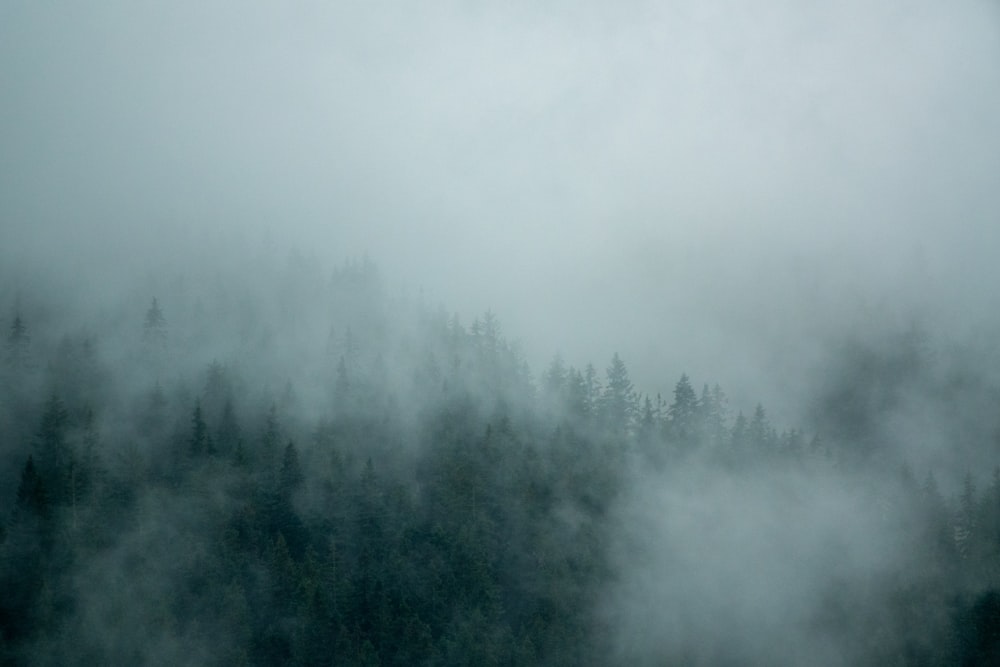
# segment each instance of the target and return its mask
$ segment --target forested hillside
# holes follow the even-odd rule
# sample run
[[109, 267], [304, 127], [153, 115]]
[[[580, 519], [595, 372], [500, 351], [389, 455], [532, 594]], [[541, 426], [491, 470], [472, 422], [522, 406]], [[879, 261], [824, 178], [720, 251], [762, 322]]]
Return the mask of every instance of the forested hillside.
[[[764, 406], [730, 406], [722, 386], [676, 373], [665, 396], [632, 385], [626, 360], [612, 351], [597, 365], [555, 359], [534, 370], [489, 310], [468, 323], [419, 297], [397, 296], [369, 261], [351, 262], [331, 271], [295, 256], [246, 271], [209, 270], [141, 279], [111, 298], [94, 299], [85, 286], [5, 292], [0, 427], [0, 663], [14, 665], [806, 665], [988, 665], [1000, 662], [1000, 475], [978, 463], [997, 457], [996, 421], [969, 423], [979, 410], [957, 416], [949, 428], [970, 434], [945, 472], [910, 460], [879, 427], [901, 385], [930, 353], [912, 336], [901, 336], [890, 355], [857, 347], [803, 424], [773, 425]], [[972, 395], [1000, 409], [995, 387], [967, 386], [926, 393], [942, 402]], [[965, 466], [965, 483], [953, 492], [947, 480]]]

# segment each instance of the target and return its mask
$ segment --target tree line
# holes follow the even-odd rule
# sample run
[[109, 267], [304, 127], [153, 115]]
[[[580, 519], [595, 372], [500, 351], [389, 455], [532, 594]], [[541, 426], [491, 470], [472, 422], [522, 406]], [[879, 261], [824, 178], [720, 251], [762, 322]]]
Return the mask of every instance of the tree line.
[[[696, 387], [683, 373], [667, 398], [639, 393], [618, 353], [601, 373], [591, 363], [578, 369], [557, 356], [536, 380], [517, 345], [504, 338], [497, 316], [488, 311], [468, 325], [422, 304], [402, 314], [380, 288], [375, 268], [367, 262], [338, 269], [316, 299], [276, 301], [272, 311], [230, 308], [213, 329], [211, 303], [173, 321], [165, 299], [154, 298], [118, 330], [36, 332], [19, 307], [7, 323], [2, 370], [3, 478], [9, 491], [0, 501], [0, 660], [3, 664], [436, 665], [615, 665], [614, 629], [601, 609], [603, 595], [618, 575], [608, 551], [616, 530], [616, 503], [640, 475], [699, 465], [749, 476], [759, 469], [821, 470], [863, 465], [838, 440], [772, 425], [763, 406], [733, 416], [720, 385]], [[863, 644], [871, 664], [994, 664], [1000, 654], [1000, 471], [985, 486], [969, 473], [958, 496], [945, 497], [932, 469], [915, 473], [900, 461], [890, 482], [872, 492], [873, 502], [888, 503], [909, 539], [907, 564], [873, 602], [850, 596], [851, 614], [830, 613], [822, 622]], [[315, 331], [313, 348], [300, 353], [296, 322]], [[675, 664], [699, 664], [695, 657], [671, 656]], [[224, 359], [205, 361], [206, 349]]]

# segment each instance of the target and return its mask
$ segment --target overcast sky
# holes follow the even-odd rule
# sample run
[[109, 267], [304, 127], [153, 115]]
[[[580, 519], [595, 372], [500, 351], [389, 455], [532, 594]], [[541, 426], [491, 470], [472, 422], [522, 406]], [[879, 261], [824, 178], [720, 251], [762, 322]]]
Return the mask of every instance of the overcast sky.
[[75, 277], [143, 266], [151, 255], [207, 240], [305, 247], [331, 262], [367, 253], [381, 266], [390, 286], [424, 292], [465, 316], [493, 308], [511, 336], [523, 339], [536, 368], [558, 350], [574, 365], [592, 360], [602, 370], [613, 351], [621, 352], [641, 389], [669, 391], [680, 372], [730, 388], [736, 403], [797, 386], [830, 332], [901, 323], [917, 313], [940, 331], [963, 331], [992, 321], [1000, 310], [996, 264], [1000, 238], [1000, 4], [993, 0], [847, 0], [815, 4], [798, 1], [551, 2], [45, 2], [4, 0], [0, 13], [0, 257], [32, 266], [66, 267]]

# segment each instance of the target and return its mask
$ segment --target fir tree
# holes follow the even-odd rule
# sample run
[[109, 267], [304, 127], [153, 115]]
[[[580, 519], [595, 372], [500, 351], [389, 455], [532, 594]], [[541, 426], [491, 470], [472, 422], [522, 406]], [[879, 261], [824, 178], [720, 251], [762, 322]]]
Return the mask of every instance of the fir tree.
[[27, 327], [20, 313], [16, 312], [5, 342], [5, 361], [10, 370], [19, 371], [26, 369], [29, 364], [29, 358], [30, 338]]
[[35, 466], [33, 458], [30, 454], [23, 468], [17, 492], [15, 509], [19, 515], [35, 517], [44, 519], [49, 517], [51, 512], [50, 499], [44, 483]]
[[279, 479], [280, 492], [285, 496], [289, 496], [303, 484], [304, 476], [300, 464], [297, 450], [293, 442], [289, 441], [284, 450]]
[[144, 340], [149, 344], [161, 347], [166, 344], [166, 321], [156, 297], [154, 297], [150, 306], [145, 315], [143, 323], [143, 334]]
[[202, 409], [200, 400], [196, 401], [191, 421], [191, 433], [188, 443], [189, 454], [195, 458], [212, 453], [213, 447], [207, 425], [203, 417]]
[[567, 385], [569, 378], [567, 370], [561, 357], [557, 354], [552, 360], [548, 368], [542, 377], [542, 388], [544, 396], [554, 405], [560, 405], [563, 401], [566, 393]]
[[67, 433], [69, 422], [69, 415], [60, 397], [56, 394], [51, 394], [45, 405], [36, 437], [36, 447], [38, 454], [38, 465], [39, 473], [49, 488], [54, 502], [62, 504], [68, 497], [69, 479], [72, 463], [72, 453], [67, 441]]
[[776, 448], [774, 443], [777, 439], [776, 435], [766, 415], [766, 412], [759, 402], [755, 408], [754, 414], [747, 427], [747, 434], [748, 444], [751, 449], [759, 455], [769, 455], [774, 453]]
[[626, 367], [619, 355], [615, 353], [606, 374], [606, 384], [601, 399], [602, 414], [605, 426], [611, 434], [624, 435], [629, 432], [636, 409], [636, 396]]
[[687, 375], [682, 374], [673, 391], [674, 398], [667, 410], [667, 421], [666, 425], [668, 439], [679, 452], [689, 452], [697, 443], [699, 406], [696, 394]]

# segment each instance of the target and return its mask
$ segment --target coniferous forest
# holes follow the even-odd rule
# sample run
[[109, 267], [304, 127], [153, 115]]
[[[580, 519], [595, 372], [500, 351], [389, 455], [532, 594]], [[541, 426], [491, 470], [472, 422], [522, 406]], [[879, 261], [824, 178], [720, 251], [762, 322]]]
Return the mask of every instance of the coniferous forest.
[[763, 0], [506, 1], [0, 0], [0, 667], [356, 667], [1000, 667], [1000, 0]]
[[[991, 665], [1000, 662], [1000, 474], [976, 462], [958, 483], [922, 459], [918, 464], [880, 438], [879, 422], [892, 418], [901, 386], [919, 386], [927, 400], [997, 403], [998, 390], [929, 370], [939, 355], [917, 331], [900, 334], [881, 347], [846, 346], [840, 358], [842, 379], [803, 425], [774, 425], [765, 406], [730, 407], [721, 384], [697, 382], [679, 370], [666, 396], [648, 394], [630, 380], [627, 360], [612, 351], [603, 363], [570, 363], [557, 355], [546, 368], [533, 369], [490, 310], [467, 322], [419, 299], [394, 295], [370, 261], [352, 261], [329, 271], [294, 258], [235, 273], [218, 270], [152, 277], [91, 308], [85, 294], [26, 290], [5, 305], [0, 413], [0, 514], [0, 663], [12, 665]], [[999, 410], [987, 424], [955, 418], [955, 433], [981, 461], [996, 456]]]

